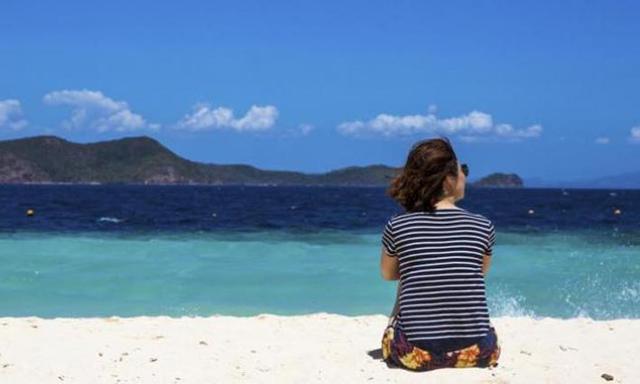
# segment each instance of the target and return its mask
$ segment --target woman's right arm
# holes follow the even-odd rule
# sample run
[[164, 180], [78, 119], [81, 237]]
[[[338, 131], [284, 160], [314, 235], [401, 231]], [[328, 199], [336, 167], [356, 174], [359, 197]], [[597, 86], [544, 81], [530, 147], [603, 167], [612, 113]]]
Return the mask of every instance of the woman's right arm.
[[484, 255], [483, 256], [483, 263], [482, 268], [483, 276], [486, 276], [488, 270], [490, 265], [491, 260], [491, 256], [486, 254]]

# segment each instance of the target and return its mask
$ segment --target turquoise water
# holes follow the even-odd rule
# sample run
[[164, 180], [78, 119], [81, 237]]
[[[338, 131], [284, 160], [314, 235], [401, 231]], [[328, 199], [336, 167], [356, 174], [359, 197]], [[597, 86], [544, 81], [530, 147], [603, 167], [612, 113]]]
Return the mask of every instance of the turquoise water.
[[[0, 235], [0, 290], [3, 294], [0, 316], [40, 316], [44, 317], [166, 315], [174, 316], [223, 314], [232, 315], [253, 315], [261, 313], [300, 314], [322, 311], [350, 315], [389, 313], [393, 305], [396, 283], [382, 280], [379, 273], [380, 233], [332, 230], [306, 234], [292, 234], [281, 231], [163, 234], [76, 233], [68, 234], [33, 232]], [[487, 294], [491, 316], [514, 315], [567, 317], [587, 316], [597, 319], [640, 318], [640, 232], [620, 235], [613, 229], [609, 231], [583, 231], [536, 233], [498, 232], [491, 267], [487, 277]]]

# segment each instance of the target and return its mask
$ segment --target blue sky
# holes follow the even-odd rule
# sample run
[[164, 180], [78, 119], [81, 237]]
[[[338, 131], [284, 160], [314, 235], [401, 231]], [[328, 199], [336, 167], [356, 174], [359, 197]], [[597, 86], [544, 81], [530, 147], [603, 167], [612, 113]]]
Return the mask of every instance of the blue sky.
[[51, 133], [74, 141], [85, 142], [140, 135], [152, 136], [179, 154], [193, 160], [217, 163], [248, 163], [262, 168], [321, 172], [346, 166], [375, 164], [402, 165], [410, 145], [419, 139], [444, 135], [451, 138], [459, 157], [470, 165], [472, 179], [496, 171], [517, 173], [525, 178], [571, 179], [640, 171], [640, 155], [640, 4], [630, 1], [513, 2], [509, 1], [261, 1], [101, 2], [79, 1], [40, 2], [4, 0], [0, 14], [0, 140]]

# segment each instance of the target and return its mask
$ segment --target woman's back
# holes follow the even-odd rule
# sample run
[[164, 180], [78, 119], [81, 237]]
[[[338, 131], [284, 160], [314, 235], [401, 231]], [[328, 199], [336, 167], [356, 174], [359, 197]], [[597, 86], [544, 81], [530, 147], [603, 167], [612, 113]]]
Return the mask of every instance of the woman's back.
[[446, 208], [428, 212], [409, 212], [392, 217], [385, 226], [382, 241], [389, 255], [397, 256], [401, 287], [399, 301], [398, 325], [409, 341], [422, 348], [438, 350], [451, 350], [471, 345], [489, 332], [490, 323], [486, 300], [484, 278], [482, 270], [483, 255], [490, 255], [495, 239], [495, 232], [492, 222], [482, 215], [473, 213], [461, 208]]

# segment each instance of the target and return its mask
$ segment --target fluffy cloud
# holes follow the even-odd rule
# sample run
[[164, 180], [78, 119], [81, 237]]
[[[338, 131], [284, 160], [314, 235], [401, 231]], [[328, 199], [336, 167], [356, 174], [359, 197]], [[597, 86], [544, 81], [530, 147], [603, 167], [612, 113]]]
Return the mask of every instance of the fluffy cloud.
[[95, 130], [99, 132], [114, 131], [121, 132], [145, 129], [157, 130], [160, 125], [148, 123], [142, 116], [131, 111], [127, 103], [123, 101], [117, 101], [105, 96], [101, 91], [81, 90], [64, 90], [47, 93], [44, 97], [44, 102], [49, 105], [62, 105], [72, 107], [71, 117], [62, 123], [64, 127], [70, 129], [81, 129], [85, 128]]
[[511, 124], [495, 124], [491, 115], [480, 111], [473, 111], [465, 115], [442, 119], [436, 116], [436, 106], [430, 105], [426, 115], [410, 115], [400, 116], [385, 114], [381, 114], [368, 121], [353, 121], [340, 124], [337, 129], [341, 134], [357, 136], [370, 133], [386, 136], [394, 136], [409, 135], [419, 133], [440, 133], [452, 135], [459, 135], [464, 141], [479, 141], [484, 137], [491, 136], [518, 140], [522, 139], [539, 137], [542, 132], [542, 126], [538, 124], [521, 129], [515, 129]]
[[595, 143], [598, 144], [609, 144], [610, 142], [610, 138], [606, 137], [599, 137], [595, 139]]
[[177, 123], [177, 128], [193, 131], [200, 131], [217, 129], [222, 128], [230, 128], [239, 131], [261, 131], [269, 129], [274, 125], [279, 113], [275, 106], [259, 106], [253, 105], [243, 117], [236, 118], [233, 111], [231, 109], [224, 107], [213, 108], [207, 104], [201, 103], [194, 106], [192, 112], [186, 115]]
[[640, 126], [636, 126], [636, 127], [631, 128], [630, 133], [630, 139], [631, 141], [640, 143]]
[[20, 101], [12, 99], [5, 100], [0, 100], [0, 128], [8, 128], [15, 131], [20, 130], [27, 125], [27, 121], [23, 117]]

